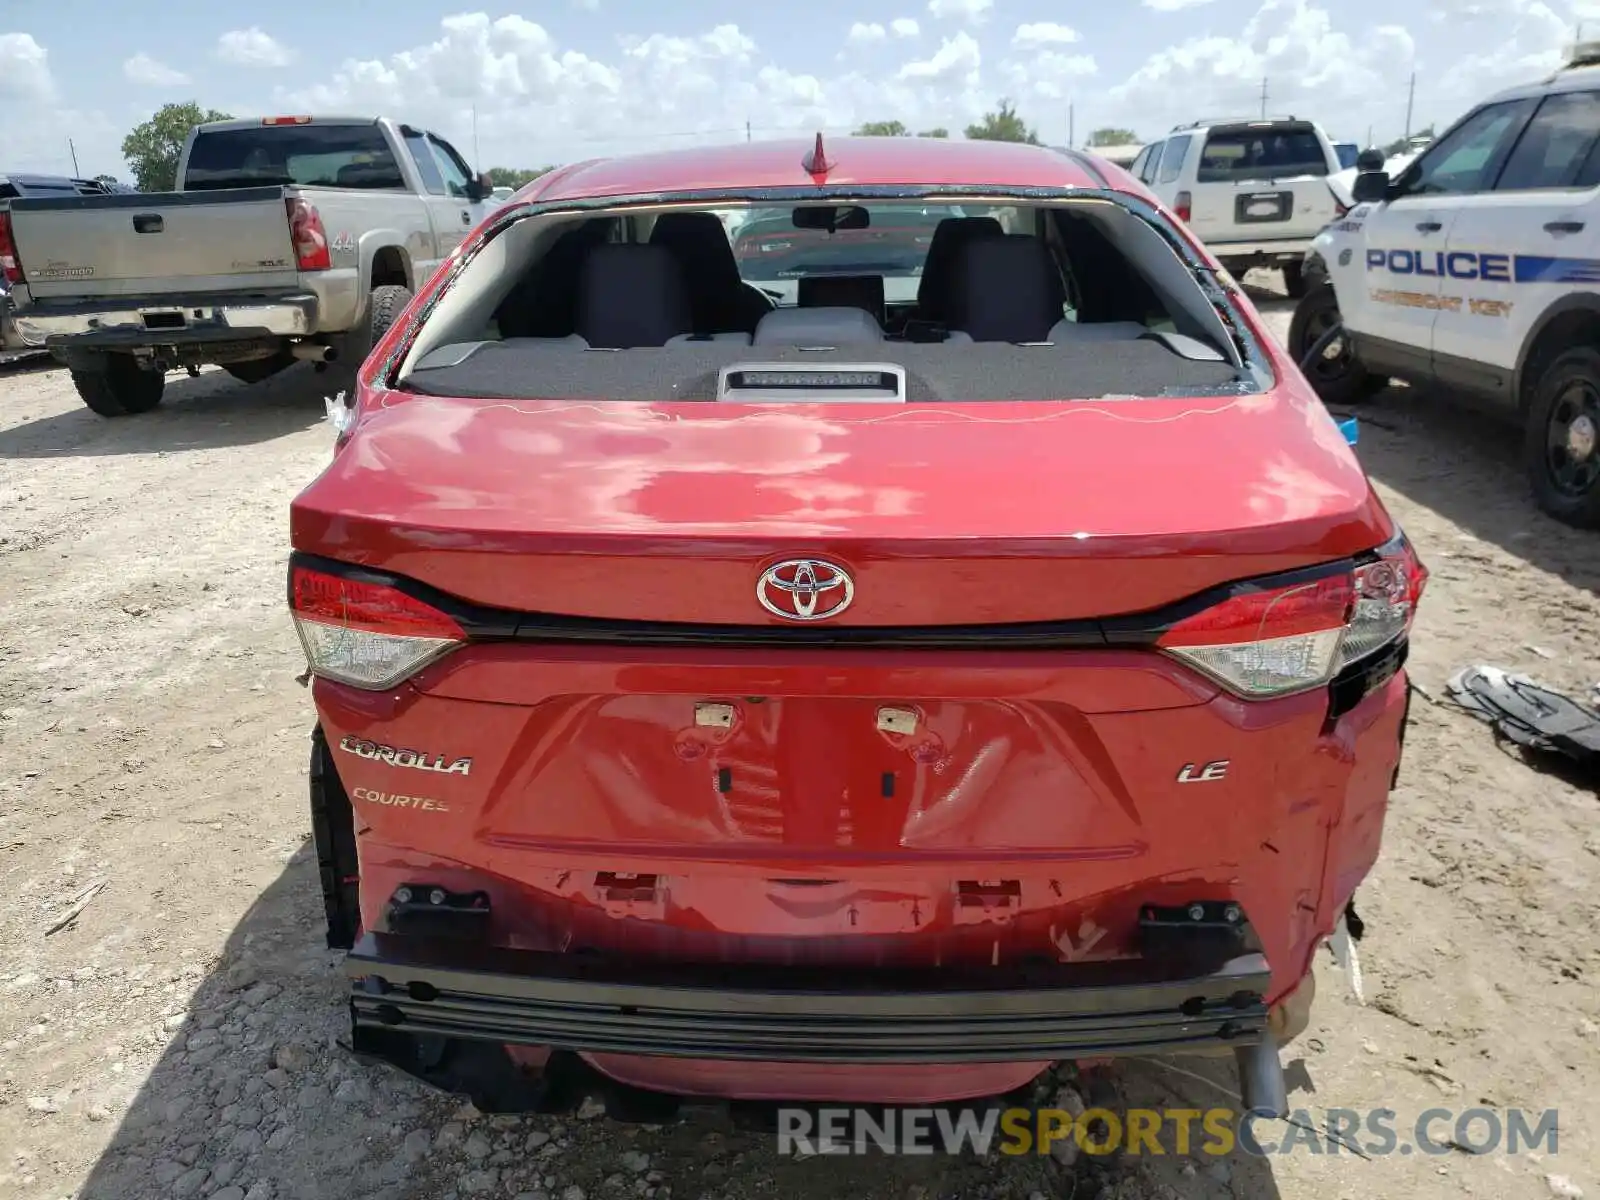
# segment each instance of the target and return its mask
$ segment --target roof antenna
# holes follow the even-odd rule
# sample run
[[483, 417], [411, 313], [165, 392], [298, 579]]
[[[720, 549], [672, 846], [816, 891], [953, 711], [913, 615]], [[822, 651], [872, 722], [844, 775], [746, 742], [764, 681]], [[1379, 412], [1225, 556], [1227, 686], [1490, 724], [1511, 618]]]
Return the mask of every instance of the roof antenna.
[[815, 144], [811, 153], [802, 160], [802, 167], [809, 173], [813, 175], [826, 175], [834, 165], [827, 160], [825, 152], [823, 135], [820, 130], [816, 136]]

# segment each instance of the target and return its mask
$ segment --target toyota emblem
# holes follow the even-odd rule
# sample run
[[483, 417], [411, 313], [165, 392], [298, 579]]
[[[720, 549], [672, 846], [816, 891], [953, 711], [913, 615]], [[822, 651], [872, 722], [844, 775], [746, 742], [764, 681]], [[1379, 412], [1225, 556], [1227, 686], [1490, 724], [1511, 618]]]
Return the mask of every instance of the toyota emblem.
[[812, 559], [798, 559], [781, 562], [767, 569], [758, 581], [757, 596], [762, 607], [775, 616], [794, 621], [817, 621], [837, 616], [852, 603], [854, 591], [853, 580], [844, 569], [827, 561]]

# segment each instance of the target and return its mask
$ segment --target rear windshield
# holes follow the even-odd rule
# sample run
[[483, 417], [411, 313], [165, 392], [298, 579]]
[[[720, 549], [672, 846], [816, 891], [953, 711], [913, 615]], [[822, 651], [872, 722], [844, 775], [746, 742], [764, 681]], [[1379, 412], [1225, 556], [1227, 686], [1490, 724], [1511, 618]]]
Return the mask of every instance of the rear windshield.
[[1197, 170], [1197, 183], [1272, 179], [1296, 176], [1327, 176], [1328, 166], [1322, 144], [1312, 127], [1302, 124], [1288, 125], [1265, 124], [1213, 130], [1208, 134]]
[[393, 189], [405, 186], [400, 168], [379, 126], [373, 125], [326, 125], [248, 127], [202, 133], [195, 138], [184, 176], [184, 191], [271, 185], [291, 185], [367, 189]]

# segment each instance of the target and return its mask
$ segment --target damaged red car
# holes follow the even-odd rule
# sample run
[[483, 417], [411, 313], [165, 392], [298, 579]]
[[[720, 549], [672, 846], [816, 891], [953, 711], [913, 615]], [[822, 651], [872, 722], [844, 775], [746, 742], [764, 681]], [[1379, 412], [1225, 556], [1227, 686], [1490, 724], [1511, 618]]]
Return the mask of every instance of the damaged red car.
[[[1333, 421], [1241, 291], [1178, 221], [1120, 169], [1079, 153], [1003, 143], [821, 138], [587, 162], [552, 171], [487, 220], [398, 313], [362, 368], [329, 464], [293, 503], [288, 596], [314, 681], [311, 801], [331, 945], [345, 947], [355, 1048], [500, 1110], [554, 1106], [581, 1085], [618, 1097], [941, 1103], [1008, 1092], [1059, 1061], [1187, 1052], [1237, 1055], [1247, 1106], [1284, 1110], [1278, 1047], [1306, 1025], [1316, 949], [1335, 933], [1376, 857], [1408, 712], [1404, 658], [1425, 572]], [[741, 226], [801, 230], [777, 280], [731, 250]], [[891, 262], [862, 230], [903, 225], [907, 208], [937, 216], [917, 263]]]

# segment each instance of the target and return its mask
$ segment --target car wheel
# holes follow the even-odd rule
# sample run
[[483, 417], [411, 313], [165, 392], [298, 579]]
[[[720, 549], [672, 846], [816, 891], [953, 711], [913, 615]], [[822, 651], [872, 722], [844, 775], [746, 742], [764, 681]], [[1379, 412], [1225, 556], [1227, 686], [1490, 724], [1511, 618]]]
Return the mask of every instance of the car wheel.
[[106, 356], [101, 369], [88, 371], [73, 370], [69, 373], [80, 397], [91, 410], [104, 417], [118, 417], [148, 412], [160, 404], [163, 395], [165, 377], [162, 371], [143, 369], [132, 355], [112, 354]]
[[[1340, 335], [1334, 339], [1305, 371], [1308, 380], [1325, 403], [1344, 405], [1361, 403], [1384, 386], [1385, 381], [1369, 373], [1357, 357], [1347, 337]], [[1296, 308], [1291, 321], [1288, 340], [1289, 351], [1297, 366], [1322, 337], [1340, 321], [1336, 295], [1331, 283], [1321, 282], [1308, 289]]]
[[223, 365], [223, 369], [235, 379], [248, 385], [261, 382], [292, 366], [295, 360], [292, 355], [285, 351], [269, 358], [251, 360]]
[[1527, 420], [1524, 451], [1526, 467], [1537, 502], [1544, 511], [1562, 522], [1582, 528], [1600, 528], [1600, 351], [1584, 346], [1562, 352], [1544, 369], [1535, 382]]
[[1303, 298], [1306, 292], [1306, 284], [1304, 274], [1304, 263], [1299, 261], [1289, 261], [1281, 264], [1281, 270], [1286, 294], [1291, 298], [1297, 300]]
[[317, 859], [326, 917], [326, 946], [335, 949], [349, 949], [354, 943], [360, 928], [359, 889], [359, 863], [356, 849], [352, 805], [338, 775], [323, 732], [319, 726], [313, 730], [309, 778], [310, 804], [314, 847]]

